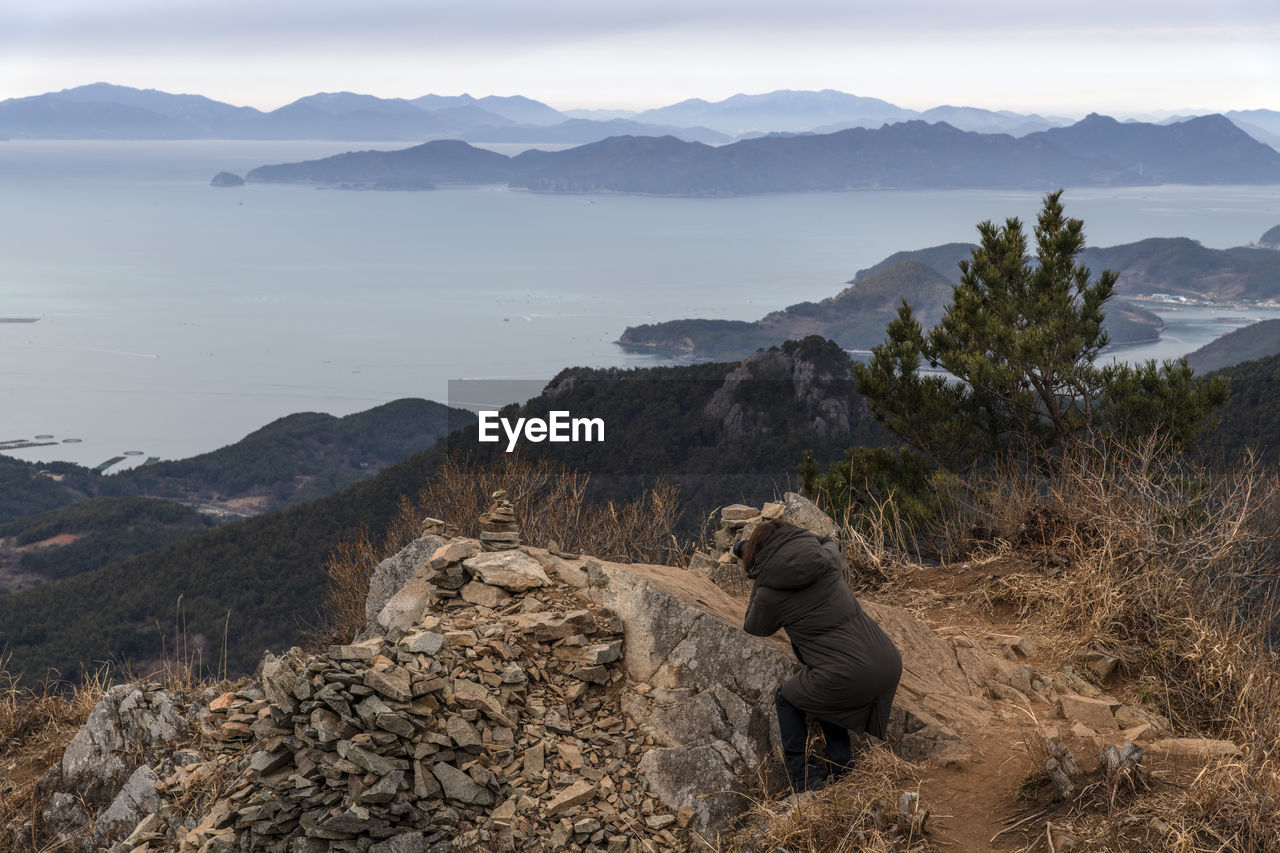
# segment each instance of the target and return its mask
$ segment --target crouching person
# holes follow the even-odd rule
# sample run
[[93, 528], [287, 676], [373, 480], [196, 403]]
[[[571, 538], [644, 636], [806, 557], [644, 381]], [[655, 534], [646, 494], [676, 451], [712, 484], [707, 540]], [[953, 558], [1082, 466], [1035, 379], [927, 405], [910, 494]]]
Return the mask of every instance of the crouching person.
[[[776, 703], [784, 760], [793, 791], [799, 792], [819, 788], [828, 775], [835, 779], [849, 770], [853, 762], [850, 734], [884, 738], [902, 667], [899, 651], [877, 623], [865, 613], [843, 578], [844, 559], [836, 542], [789, 523], [775, 520], [761, 523], [748, 538], [733, 546], [753, 584], [743, 629], [755, 636], [769, 636], [784, 627], [803, 670], [778, 687]], [[808, 716], [817, 719], [825, 739], [826, 763], [807, 761]]]

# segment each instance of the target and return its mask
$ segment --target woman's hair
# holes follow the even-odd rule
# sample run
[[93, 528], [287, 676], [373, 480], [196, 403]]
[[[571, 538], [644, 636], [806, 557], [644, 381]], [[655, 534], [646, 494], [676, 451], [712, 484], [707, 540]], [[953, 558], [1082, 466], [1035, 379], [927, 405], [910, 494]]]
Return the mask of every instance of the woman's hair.
[[755, 560], [759, 553], [774, 533], [783, 528], [794, 526], [789, 522], [781, 520], [770, 520], [762, 523], [755, 528], [743, 549], [742, 560], [745, 573], [750, 577], [754, 577]]

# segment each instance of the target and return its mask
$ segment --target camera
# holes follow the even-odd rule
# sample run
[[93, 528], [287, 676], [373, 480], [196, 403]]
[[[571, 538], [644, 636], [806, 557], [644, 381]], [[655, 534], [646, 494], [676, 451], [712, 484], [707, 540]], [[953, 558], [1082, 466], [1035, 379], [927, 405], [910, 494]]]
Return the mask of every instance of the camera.
[[747, 543], [747, 538], [742, 538], [733, 543], [731, 550], [734, 556], [741, 560], [742, 558], [744, 549]]

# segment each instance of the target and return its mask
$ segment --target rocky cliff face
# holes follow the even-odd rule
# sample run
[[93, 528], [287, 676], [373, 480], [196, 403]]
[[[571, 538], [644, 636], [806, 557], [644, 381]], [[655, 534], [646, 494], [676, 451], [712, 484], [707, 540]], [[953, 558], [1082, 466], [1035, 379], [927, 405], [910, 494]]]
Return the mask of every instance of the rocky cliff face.
[[[874, 421], [864, 399], [857, 391], [851, 363], [835, 343], [811, 336], [801, 341], [792, 341], [748, 357], [728, 374], [703, 411], [707, 416], [722, 423], [726, 440], [736, 441], [776, 430], [803, 431], [819, 438], [862, 433]], [[787, 422], [787, 412], [803, 412], [804, 421], [800, 423]]]
[[[779, 768], [773, 691], [797, 666], [784, 638], [757, 639], [742, 632], [741, 574], [722, 546], [768, 516], [831, 532], [831, 522], [801, 496], [790, 494], [777, 505], [725, 507], [716, 553], [698, 555], [689, 568], [615, 563], [528, 546], [491, 551], [475, 540], [443, 537], [440, 524], [380, 566], [371, 582], [364, 639], [311, 654], [298, 650], [265, 656], [253, 680], [187, 693], [136, 684], [112, 688], [41, 785], [49, 797], [33, 831], [68, 838], [85, 851], [355, 851], [359, 853], [471, 850], [649, 851], [697, 849], [732, 822]], [[1074, 673], [1043, 674], [1018, 660], [1019, 637], [1005, 638], [1003, 656], [964, 636], [942, 637], [904, 611], [863, 602], [901, 650], [905, 666], [889, 735], [892, 748], [907, 759], [963, 760], [976, 738], [1002, 715], [998, 703], [1055, 702], [1063, 717], [1102, 732], [1132, 723], [1149, 736], [1168, 725], [1121, 707]], [[12, 830], [29, 839], [29, 824]]]

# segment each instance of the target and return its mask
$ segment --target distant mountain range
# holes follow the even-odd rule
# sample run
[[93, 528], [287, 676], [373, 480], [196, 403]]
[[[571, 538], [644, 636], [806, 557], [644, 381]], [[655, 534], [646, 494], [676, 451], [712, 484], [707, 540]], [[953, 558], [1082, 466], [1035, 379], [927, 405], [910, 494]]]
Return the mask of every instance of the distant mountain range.
[[512, 158], [455, 141], [435, 141], [403, 150], [351, 152], [315, 161], [258, 167], [245, 176], [251, 182], [313, 183], [389, 189], [422, 189], [441, 183], [497, 183], [544, 192], [612, 192], [688, 196], [707, 196], [868, 188], [1003, 188], [1048, 189], [1064, 186], [1183, 184], [1280, 184], [1280, 152], [1255, 140], [1221, 116], [1205, 116], [1169, 125], [1121, 122], [1093, 113], [1073, 126], [1035, 132], [1023, 137], [962, 131], [949, 125], [914, 120], [873, 129], [856, 128], [820, 135], [772, 135], [714, 147], [670, 137], [620, 136], [559, 151], [528, 150]]
[[[257, 139], [423, 140], [457, 138], [477, 142], [580, 144], [619, 135], [672, 136], [690, 141], [718, 143], [776, 133], [828, 133], [855, 127], [873, 128], [907, 121], [944, 122], [960, 130], [1021, 136], [1072, 123], [1069, 118], [946, 105], [923, 111], [904, 108], [880, 99], [829, 90], [803, 91], [781, 90], [763, 94], [739, 94], [718, 102], [694, 99], [638, 113], [626, 110], [558, 110], [525, 96], [426, 95], [412, 99], [384, 98], [347, 92], [313, 94], [271, 111], [235, 106], [203, 97], [97, 83], [65, 90], [0, 101], [0, 138], [135, 139], [234, 138]], [[1228, 118], [1256, 139], [1272, 146], [1280, 145], [1280, 111], [1260, 109], [1225, 113]]]
[[313, 94], [269, 112], [226, 104], [196, 95], [178, 95], [98, 83], [57, 92], [0, 102], [0, 137], [20, 138], [183, 139], [193, 138], [280, 139], [404, 140], [463, 138], [479, 141], [583, 143], [622, 133], [653, 135], [673, 134], [695, 141], [724, 142], [731, 137], [705, 128], [683, 128], [632, 121], [591, 121], [569, 117], [540, 102], [521, 97], [424, 96], [413, 100], [389, 99], [346, 92]]
[[[1137, 242], [1108, 247], [1088, 247], [1081, 255], [1081, 262], [1095, 272], [1110, 268], [1118, 274], [1116, 293], [1121, 296], [1147, 296], [1160, 293], [1214, 302], [1280, 300], [1280, 252], [1258, 248], [1238, 247], [1220, 250], [1208, 248], [1189, 238], [1149, 238]], [[950, 278], [955, 278], [958, 261], [968, 257], [973, 245], [964, 243], [952, 243], [920, 250], [895, 253], [876, 265], [858, 272], [851, 284], [859, 284], [880, 271], [906, 261], [917, 261]]]

